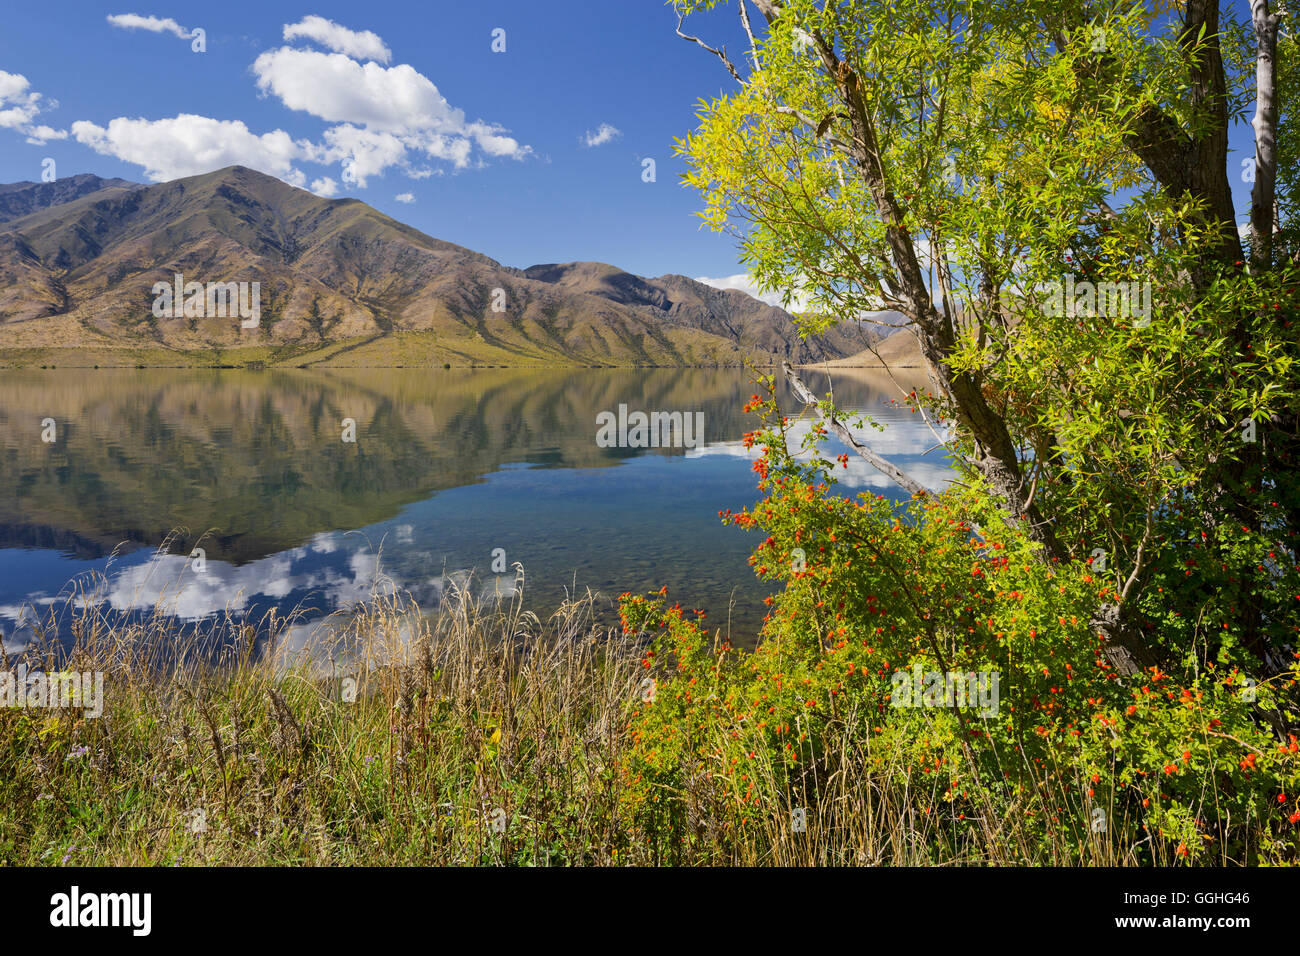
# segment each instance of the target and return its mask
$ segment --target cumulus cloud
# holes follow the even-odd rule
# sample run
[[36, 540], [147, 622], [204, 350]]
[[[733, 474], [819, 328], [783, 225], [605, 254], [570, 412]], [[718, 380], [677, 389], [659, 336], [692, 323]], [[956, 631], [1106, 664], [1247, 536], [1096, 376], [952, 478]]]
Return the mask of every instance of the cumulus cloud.
[[309, 15], [297, 23], [284, 25], [282, 38], [287, 42], [300, 38], [311, 40], [333, 51], [353, 57], [388, 63], [391, 58], [391, 51], [376, 33], [369, 31], [355, 31], [318, 15]]
[[515, 158], [519, 159], [531, 152], [531, 148], [519, 144], [517, 140], [504, 134], [505, 130], [498, 126], [481, 122], [474, 122], [465, 126], [465, 132], [473, 138], [478, 147], [490, 156]]
[[[752, 276], [743, 273], [719, 278], [697, 277], [697, 281], [716, 288], [726, 290], [733, 289], [742, 291], [767, 304], [780, 308], [785, 308], [782, 303], [782, 292], [761, 292]], [[799, 312], [807, 308], [807, 295], [801, 291], [796, 291], [789, 307], [790, 311]]]
[[29, 127], [25, 129], [27, 143], [33, 145], [43, 145], [50, 139], [62, 140], [68, 138], [68, 132], [64, 130], [59, 130], [43, 124]]
[[398, 202], [406, 204], [415, 203], [415, 198], [413, 193], [405, 192], [396, 195], [394, 198]]
[[[479, 119], [470, 122], [463, 111], [450, 105], [430, 79], [408, 64], [385, 66], [392, 54], [379, 36], [312, 15], [282, 28], [287, 41], [310, 41], [327, 48], [330, 52], [287, 45], [261, 53], [250, 67], [259, 91], [290, 109], [316, 117], [326, 124], [318, 141], [296, 140], [281, 129], [255, 134], [240, 120], [222, 120], [191, 114], [156, 120], [117, 117], [104, 126], [85, 120], [73, 124], [72, 136], [96, 151], [144, 167], [149, 178], [156, 181], [203, 173], [234, 164], [245, 165], [301, 186], [308, 178], [294, 163], [301, 161], [340, 168], [338, 174], [315, 176], [310, 188], [322, 196], [333, 196], [341, 186], [365, 188], [370, 178], [395, 167], [414, 180], [436, 173], [421, 162], [434, 159], [461, 170], [484, 162], [480, 157], [521, 159], [533, 153], [499, 125]], [[108, 18], [115, 27], [190, 35], [172, 19], [119, 13]], [[37, 128], [15, 114], [9, 125], [22, 123], [29, 136], [60, 135], [46, 127]], [[21, 103], [24, 115], [33, 113], [40, 96]]]
[[434, 128], [451, 128], [463, 125], [463, 115], [452, 109], [431, 81], [408, 64], [386, 67], [373, 62], [361, 63], [343, 54], [282, 47], [261, 53], [252, 66], [258, 88], [277, 97], [288, 108], [308, 113], [326, 121], [359, 123], [375, 130], [388, 131]]
[[[719, 289], [728, 290], [733, 289], [741, 291], [769, 305], [785, 309], [792, 313], [802, 313], [810, 308], [810, 297], [804, 289], [796, 288], [788, 306], [782, 303], [782, 291], [762, 292], [751, 275], [743, 273], [724, 277], [697, 277], [696, 281]], [[858, 317], [864, 321], [895, 325], [905, 324], [906, 319], [897, 311], [885, 309], [861, 312]]]
[[621, 131], [609, 123], [601, 123], [595, 131], [586, 131], [584, 138], [586, 147], [597, 147], [613, 141], [622, 135]]
[[57, 107], [57, 103], [30, 89], [30, 81], [22, 74], [13, 74], [0, 70], [0, 128], [11, 129], [24, 135], [28, 144], [41, 145], [52, 139], [66, 139], [69, 133], [55, 129], [47, 125], [34, 123], [35, 118], [43, 112]]
[[324, 143], [313, 150], [313, 160], [323, 163], [342, 162], [342, 178], [345, 183], [364, 188], [370, 176], [382, 173], [387, 167], [402, 162], [406, 154], [406, 144], [393, 133], [373, 131], [345, 124], [325, 130]]
[[395, 165], [417, 178], [428, 173], [411, 169], [412, 154], [448, 162], [459, 170], [472, 164], [475, 148], [488, 157], [521, 159], [533, 152], [500, 126], [480, 120], [468, 121], [462, 110], [452, 107], [429, 78], [408, 64], [385, 66], [371, 60], [363, 63], [343, 52], [324, 52], [285, 46], [260, 54], [251, 68], [261, 93], [275, 97], [288, 108], [307, 113], [334, 125], [325, 131], [320, 161], [343, 163], [345, 182], [365, 187], [368, 177]]
[[193, 114], [181, 114], [175, 117], [157, 120], [115, 118], [105, 128], [88, 121], [72, 123], [72, 134], [77, 141], [104, 155], [142, 166], [150, 180], [161, 181], [200, 174], [231, 165], [244, 165], [300, 185], [303, 177], [293, 166], [293, 160], [311, 156], [314, 151], [310, 144], [294, 141], [286, 131], [278, 130], [259, 135], [252, 132], [240, 120], [219, 120]]
[[193, 31], [182, 26], [175, 20], [171, 18], [162, 18], [150, 15], [146, 16], [133, 13], [108, 15], [106, 19], [110, 25], [123, 29], [137, 29], [155, 33], [170, 33], [181, 39], [190, 39]]

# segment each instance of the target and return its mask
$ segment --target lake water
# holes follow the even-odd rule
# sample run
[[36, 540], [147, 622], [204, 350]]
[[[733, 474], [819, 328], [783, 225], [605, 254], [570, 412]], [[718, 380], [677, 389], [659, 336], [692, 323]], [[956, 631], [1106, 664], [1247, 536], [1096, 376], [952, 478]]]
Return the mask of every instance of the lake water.
[[[33, 620], [64, 608], [77, 580], [102, 614], [121, 616], [163, 610], [190, 624], [228, 613], [256, 622], [267, 610], [301, 608], [304, 621], [354, 605], [387, 588], [409, 593], [428, 612], [436, 609], [450, 582], [473, 572], [476, 589], [509, 593], [515, 562], [525, 570], [524, 602], [544, 617], [570, 592], [599, 591], [606, 600], [667, 585], [674, 600], [702, 609], [739, 644], [750, 644], [763, 616], [765, 588], [746, 563], [758, 537], [719, 522], [718, 511], [747, 507], [758, 497], [742, 434], [756, 425], [740, 408], [754, 389], [745, 370], [411, 370], [249, 371], [177, 370], [6, 370], [0, 374], [0, 635], [9, 654], [31, 641]], [[843, 408], [868, 413], [887, 428], [869, 434], [871, 444], [935, 487], [948, 477], [942, 450], [917, 415], [888, 403], [923, 382], [913, 370], [896, 373], [901, 387], [880, 369], [833, 372], [834, 397]], [[597, 414], [631, 410], [703, 413], [704, 441], [693, 449], [603, 448], [597, 442]], [[903, 494], [870, 466], [853, 456], [839, 491]], [[807, 371], [805, 378], [821, 394], [827, 389], [827, 373]], [[355, 421], [355, 442], [343, 442], [345, 418]], [[202, 572], [189, 557], [196, 546], [205, 552]], [[782, 407], [796, 410], [787, 391]]]

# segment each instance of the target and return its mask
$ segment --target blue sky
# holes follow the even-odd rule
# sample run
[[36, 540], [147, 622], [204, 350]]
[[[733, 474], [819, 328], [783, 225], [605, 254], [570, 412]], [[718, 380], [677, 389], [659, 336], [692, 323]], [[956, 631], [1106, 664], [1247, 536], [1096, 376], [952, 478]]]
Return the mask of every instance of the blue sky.
[[[527, 0], [499, 0], [296, 4], [231, 0], [219, 4], [163, 0], [144, 6], [55, 1], [9, 3], [0, 18], [0, 182], [41, 179], [42, 160], [53, 158], [60, 177], [87, 171], [146, 183], [243, 163], [331, 197], [354, 196], [440, 239], [458, 243], [512, 266], [579, 260], [601, 260], [642, 275], [734, 276], [739, 270], [733, 239], [700, 228], [698, 195], [679, 183], [684, 169], [671, 144], [692, 129], [698, 100], [731, 91], [733, 83], [717, 59], [675, 35], [676, 16], [660, 0], [575, 0], [559, 5]], [[692, 31], [742, 49], [733, 11], [693, 17]], [[1233, 130], [1230, 172], [1244, 214], [1249, 190], [1236, 173], [1240, 158], [1251, 155], [1248, 125]], [[206, 52], [193, 52], [189, 33], [204, 29]], [[656, 182], [643, 182], [643, 160], [654, 159]], [[492, 51], [496, 29], [504, 30], [505, 53]]]
[[[59, 177], [85, 172], [149, 183], [241, 162], [327, 195], [356, 197], [424, 231], [515, 266], [578, 260], [602, 260], [640, 274], [730, 275], [739, 271], [733, 239], [700, 228], [698, 195], [679, 183], [685, 165], [673, 155], [672, 141], [692, 129], [697, 100], [729, 91], [732, 83], [719, 61], [675, 35], [676, 16], [658, 0], [573, 0], [560, 6], [520, 0], [359, 4], [254, 2], [189, 3], [166, 0], [142, 4], [8, 3], [0, 19], [0, 71], [25, 78], [41, 109], [25, 125], [69, 132], [66, 138], [31, 144], [20, 131], [0, 128], [0, 182], [41, 179], [42, 159], [53, 157]], [[207, 52], [197, 53], [167, 25], [150, 29], [109, 24], [110, 13], [169, 19], [182, 30], [205, 29]], [[505, 30], [505, 53], [492, 52], [493, 30]], [[642, 181], [645, 158], [655, 159], [655, 183]], [[718, 36], [735, 30], [734, 15], [718, 22]], [[354, 160], [352, 184], [344, 180], [344, 155]], [[284, 27], [308, 21], [288, 39]]]

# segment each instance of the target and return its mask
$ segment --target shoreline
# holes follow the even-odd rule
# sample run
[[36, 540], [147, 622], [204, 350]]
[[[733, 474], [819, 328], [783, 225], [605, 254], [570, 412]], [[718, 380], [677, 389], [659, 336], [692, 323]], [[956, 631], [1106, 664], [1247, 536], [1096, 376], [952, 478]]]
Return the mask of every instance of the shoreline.
[[[269, 370], [376, 369], [468, 370], [474, 369], [561, 370], [593, 369], [606, 370], [656, 369], [712, 370], [758, 368], [777, 369], [781, 363], [680, 363], [668, 364], [646, 363], [611, 363], [595, 364], [579, 362], [523, 363], [472, 362], [468, 363], [387, 363], [337, 364], [326, 361], [305, 364], [288, 361], [280, 362], [255, 360], [243, 363], [223, 362], [168, 362], [110, 361], [104, 356], [96, 355], [97, 361], [79, 357], [70, 361], [60, 360], [58, 356], [44, 355], [38, 359], [16, 360], [0, 349], [0, 369], [6, 370], [216, 370], [263, 371]], [[895, 371], [924, 371], [923, 367], [914, 365], [856, 364], [819, 363], [791, 363], [795, 368], [827, 372], [848, 370]]]

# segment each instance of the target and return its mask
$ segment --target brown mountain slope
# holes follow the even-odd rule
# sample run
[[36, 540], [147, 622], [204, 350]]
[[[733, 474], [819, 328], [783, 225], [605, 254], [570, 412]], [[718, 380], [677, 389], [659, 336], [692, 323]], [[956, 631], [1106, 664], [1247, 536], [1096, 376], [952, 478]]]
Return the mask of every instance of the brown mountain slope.
[[111, 189], [132, 189], [138, 186], [125, 180], [117, 179], [104, 179], [91, 174], [80, 174], [75, 176], [58, 179], [52, 182], [24, 182], [12, 184], [0, 184], [0, 224], [52, 206], [70, 202], [89, 194]]
[[[64, 348], [71, 350], [150, 349], [152, 354], [254, 354], [267, 361], [388, 363], [396, 356], [421, 364], [437, 360], [516, 364], [714, 364], [777, 356], [803, 362], [840, 358], [863, 347], [860, 337], [840, 332], [802, 341], [789, 315], [737, 291], [721, 292], [679, 275], [646, 280], [596, 262], [512, 269], [467, 249], [432, 238], [354, 199], [327, 200], [241, 166], [210, 174], [137, 188], [88, 176], [58, 192], [27, 183], [9, 192], [13, 217], [0, 225], [0, 351]], [[242, 329], [238, 317], [154, 317], [154, 282], [171, 282], [178, 272], [189, 282], [259, 282], [261, 318], [258, 328]]]
[[899, 368], [926, 368], [925, 360], [914, 330], [909, 327], [902, 327], [885, 335], [870, 348], [849, 356], [816, 364], [829, 368], [882, 367]]

